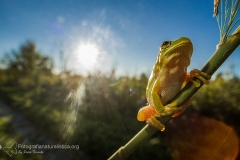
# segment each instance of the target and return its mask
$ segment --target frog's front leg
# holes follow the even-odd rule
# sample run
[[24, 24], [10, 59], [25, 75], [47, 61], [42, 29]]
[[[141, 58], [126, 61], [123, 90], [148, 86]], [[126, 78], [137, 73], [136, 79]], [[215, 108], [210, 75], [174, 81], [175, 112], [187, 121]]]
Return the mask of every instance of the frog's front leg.
[[192, 79], [195, 77], [196, 77], [201, 80], [204, 84], [208, 84], [210, 79], [211, 79], [211, 76], [206, 73], [201, 71], [197, 69], [194, 69], [190, 71], [187, 75], [186, 79], [187, 83], [189, 81], [193, 82], [196, 87], [199, 87], [200, 85], [200, 83]]
[[[197, 69], [194, 69], [187, 74], [185, 81], [182, 87], [183, 88], [186, 84], [187, 82], [192, 81], [195, 86], [196, 87], [200, 87], [200, 83], [192, 79], [195, 77], [196, 77], [201, 80], [204, 84], [208, 84], [210, 79], [211, 79], [211, 76]], [[165, 106], [164, 109], [165, 109], [163, 113], [167, 114], [176, 113], [172, 116], [175, 117], [176, 117], [176, 116], [181, 114], [186, 108], [189, 102], [188, 100], [183, 106], [178, 106], [178, 102], [176, 101], [173, 102]]]

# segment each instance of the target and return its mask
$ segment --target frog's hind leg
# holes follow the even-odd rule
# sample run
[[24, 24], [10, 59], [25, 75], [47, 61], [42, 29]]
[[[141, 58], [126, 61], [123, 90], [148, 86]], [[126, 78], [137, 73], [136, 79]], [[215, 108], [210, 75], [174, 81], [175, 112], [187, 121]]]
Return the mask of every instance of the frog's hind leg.
[[190, 98], [183, 106], [179, 107], [181, 110], [173, 114], [172, 117], [176, 117], [183, 113], [185, 111], [191, 100]]

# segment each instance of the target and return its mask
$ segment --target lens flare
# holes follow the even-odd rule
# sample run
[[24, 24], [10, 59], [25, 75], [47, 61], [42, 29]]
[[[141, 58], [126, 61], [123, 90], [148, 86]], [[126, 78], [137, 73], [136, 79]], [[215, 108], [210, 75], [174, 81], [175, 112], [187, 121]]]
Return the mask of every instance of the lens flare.
[[123, 78], [124, 77], [121, 77], [117, 80], [109, 83], [109, 86], [113, 87], [114, 86], [121, 82]]

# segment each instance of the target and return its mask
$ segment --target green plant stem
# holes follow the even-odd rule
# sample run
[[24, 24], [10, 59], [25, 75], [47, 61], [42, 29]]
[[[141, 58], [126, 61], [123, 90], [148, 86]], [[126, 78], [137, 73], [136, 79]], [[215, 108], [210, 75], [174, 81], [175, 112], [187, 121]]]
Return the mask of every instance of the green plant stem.
[[[208, 75], [212, 75], [224, 62], [234, 51], [240, 44], [240, 26], [234, 31], [233, 35], [228, 38], [225, 42], [220, 45], [218, 49], [204, 66], [201, 71], [202, 71], [208, 74]], [[149, 138], [158, 130], [153, 127], [148, 125], [147, 125], [138, 133], [124, 146], [119, 148], [109, 159], [110, 160], [118, 160], [125, 159], [133, 152], [144, 142]], [[200, 87], [195, 87], [195, 85], [191, 82], [190, 82], [176, 95], [172, 101], [176, 101], [176, 99], [179, 103], [179, 106], [181, 106], [190, 98], [202, 87], [203, 83], [202, 81], [196, 78], [194, 79], [201, 84]], [[171, 119], [171, 116], [167, 116], [163, 117], [160, 117], [159, 120], [164, 124]]]

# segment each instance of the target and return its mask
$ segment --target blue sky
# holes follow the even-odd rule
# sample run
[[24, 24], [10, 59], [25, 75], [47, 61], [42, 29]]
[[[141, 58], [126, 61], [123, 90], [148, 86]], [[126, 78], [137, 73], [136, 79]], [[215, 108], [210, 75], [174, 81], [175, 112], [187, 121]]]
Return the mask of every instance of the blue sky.
[[[201, 69], [202, 67], [215, 51], [216, 46], [219, 41], [219, 31], [216, 19], [213, 16], [213, 1], [167, 0], [169, 1], [153, 0], [60, 0], [56, 1], [52, 0], [13, 0], [9, 1], [5, 0], [0, 0], [0, 58], [12, 50], [18, 50], [20, 45], [25, 43], [28, 40], [32, 40], [36, 43], [38, 51], [53, 58], [56, 65], [56, 71], [59, 70], [61, 64], [60, 57], [60, 49], [64, 54], [64, 61], [66, 61], [67, 68], [79, 73], [85, 74], [96, 68], [103, 71], [109, 71], [115, 67], [119, 76], [131, 75], [136, 75], [143, 72], [150, 74], [158, 53], [160, 44], [166, 40], [174, 40], [183, 36], [188, 37], [193, 41], [194, 49], [190, 69], [197, 68]], [[94, 64], [90, 65], [84, 65], [84, 59], [79, 52], [79, 47], [86, 45], [93, 46], [97, 49], [98, 53]], [[219, 69], [225, 72], [229, 70], [230, 64], [234, 64], [236, 74], [240, 75], [240, 62], [240, 48], [227, 60], [227, 62]]]

